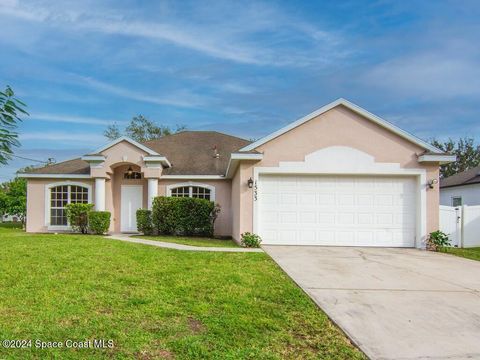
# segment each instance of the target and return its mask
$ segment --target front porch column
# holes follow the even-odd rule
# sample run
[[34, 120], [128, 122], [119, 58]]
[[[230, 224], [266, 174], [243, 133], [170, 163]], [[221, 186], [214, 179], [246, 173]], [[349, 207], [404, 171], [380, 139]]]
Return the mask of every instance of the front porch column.
[[95, 178], [95, 210], [98, 211], [105, 211], [105, 178]]
[[148, 209], [151, 210], [152, 208], [153, 200], [158, 194], [158, 179], [156, 178], [148, 178]]

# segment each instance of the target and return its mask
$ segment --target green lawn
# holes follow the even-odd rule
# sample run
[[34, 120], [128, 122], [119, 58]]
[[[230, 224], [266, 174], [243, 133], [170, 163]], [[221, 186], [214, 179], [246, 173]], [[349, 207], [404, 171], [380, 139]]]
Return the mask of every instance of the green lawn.
[[20, 229], [22, 228], [22, 224], [18, 222], [2, 222], [1, 224], [0, 222], [0, 227], [3, 228]]
[[226, 240], [209, 238], [195, 237], [187, 237], [165, 236], [134, 236], [135, 238], [139, 238], [152, 240], [173, 243], [195, 246], [206, 247], [240, 247], [232, 240]]
[[0, 228], [0, 339], [38, 339], [44, 341], [55, 341], [97, 339], [113, 339], [114, 347], [110, 349], [4, 349], [0, 344], [0, 358], [17, 359], [47, 358], [78, 359], [90, 358], [149, 359], [163, 358], [172, 359], [347, 359], [364, 357], [295, 284], [263, 253], [223, 253], [178, 251], [111, 240], [101, 237], [76, 235], [26, 234], [18, 230]]
[[452, 247], [450, 248], [445, 248], [440, 251], [469, 259], [480, 261], [480, 247], [468, 248], [456, 248]]

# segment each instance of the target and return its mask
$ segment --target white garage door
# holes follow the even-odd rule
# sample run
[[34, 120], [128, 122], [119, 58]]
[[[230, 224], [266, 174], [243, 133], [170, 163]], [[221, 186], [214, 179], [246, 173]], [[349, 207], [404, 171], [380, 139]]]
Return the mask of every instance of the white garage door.
[[258, 194], [258, 231], [265, 244], [306, 245], [363, 246], [415, 247], [416, 211], [416, 183], [414, 178], [409, 177], [313, 176], [261, 175], [259, 179]]

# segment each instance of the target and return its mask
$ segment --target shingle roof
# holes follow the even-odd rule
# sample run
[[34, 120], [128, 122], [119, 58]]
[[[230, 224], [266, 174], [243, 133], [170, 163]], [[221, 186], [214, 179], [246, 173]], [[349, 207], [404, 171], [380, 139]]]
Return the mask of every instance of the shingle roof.
[[476, 167], [468, 170], [440, 180], [440, 187], [443, 188], [465, 185], [480, 183], [480, 166]]
[[[143, 143], [148, 147], [162, 155], [167, 157], [173, 167], [164, 170], [162, 174], [167, 175], [224, 175], [226, 171], [231, 153], [236, 151], [250, 143], [250, 141], [229, 135], [213, 131], [185, 131], [164, 137]], [[218, 159], [215, 155], [215, 147], [218, 154]]]
[[29, 173], [40, 174], [90, 174], [90, 167], [88, 163], [84, 161], [79, 158], [73, 159], [39, 168], [29, 171]]
[[[146, 146], [164, 156], [173, 164], [171, 168], [164, 169], [163, 175], [224, 175], [226, 171], [230, 157], [230, 154], [249, 144], [250, 141], [233, 136], [213, 131], [185, 131], [178, 133], [142, 143]], [[78, 158], [40, 168], [30, 171], [30, 173], [39, 174], [90, 174], [90, 168], [88, 163]], [[215, 156], [215, 148], [218, 155], [218, 157]]]

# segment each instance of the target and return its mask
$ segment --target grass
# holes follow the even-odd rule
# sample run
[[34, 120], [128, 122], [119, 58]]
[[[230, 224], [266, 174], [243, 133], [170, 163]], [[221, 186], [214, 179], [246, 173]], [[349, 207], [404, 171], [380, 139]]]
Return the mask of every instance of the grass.
[[224, 253], [179, 251], [110, 240], [102, 237], [76, 235], [26, 234], [19, 230], [0, 228], [0, 339], [39, 339], [43, 341], [55, 341], [95, 339], [112, 339], [115, 347], [103, 349], [4, 349], [0, 344], [0, 359], [35, 359], [40, 358], [91, 359], [155, 359], [346, 359], [365, 358], [298, 287], [263, 253]]
[[450, 247], [448, 248], [444, 248], [439, 251], [446, 253], [474, 260], [480, 261], [480, 247], [468, 248], [460, 248]]
[[0, 224], [0, 228], [20, 229], [22, 228], [22, 224], [19, 222], [1, 222]]
[[181, 244], [185, 245], [205, 247], [240, 247], [232, 240], [226, 240], [210, 238], [194, 237], [188, 237], [166, 236], [135, 236], [133, 237], [152, 240], [173, 243]]

